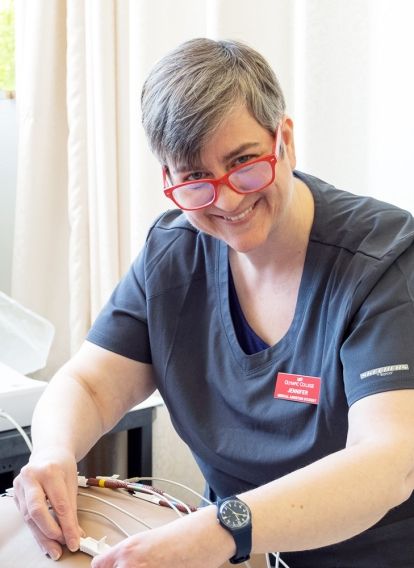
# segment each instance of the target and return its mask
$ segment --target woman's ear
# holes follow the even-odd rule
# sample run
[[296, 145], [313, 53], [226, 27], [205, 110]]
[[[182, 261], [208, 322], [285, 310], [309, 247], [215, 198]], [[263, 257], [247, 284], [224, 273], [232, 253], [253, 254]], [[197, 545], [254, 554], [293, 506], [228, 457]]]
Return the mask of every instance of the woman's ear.
[[164, 188], [165, 188], [172, 184], [172, 182], [168, 166], [165, 164], [162, 165], [162, 169]]
[[288, 160], [292, 170], [296, 167], [296, 157], [294, 139], [293, 126], [293, 122], [291, 118], [287, 116], [285, 116], [282, 121], [282, 137], [284, 154]]

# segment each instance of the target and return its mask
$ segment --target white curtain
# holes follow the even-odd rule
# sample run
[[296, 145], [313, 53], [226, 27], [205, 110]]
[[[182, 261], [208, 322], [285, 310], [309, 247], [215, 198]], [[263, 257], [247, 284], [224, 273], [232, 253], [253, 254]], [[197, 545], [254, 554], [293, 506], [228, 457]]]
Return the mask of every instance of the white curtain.
[[162, 196], [159, 167], [148, 151], [140, 124], [139, 97], [143, 80], [154, 62], [175, 45], [191, 37], [236, 38], [250, 43], [267, 57], [279, 76], [296, 126], [298, 167], [356, 193], [370, 194], [414, 211], [412, 184], [404, 169], [411, 162], [414, 128], [414, 85], [412, 68], [414, 7], [412, 0], [255, 0], [152, 0], [16, 0], [17, 44], [17, 86], [19, 129], [18, 182], [12, 296], [55, 323], [57, 334], [45, 375], [50, 375], [82, 342], [88, 327], [115, 284], [141, 246], [151, 220], [168, 204]]
[[51, 366], [56, 366], [57, 361], [68, 354], [69, 319], [68, 252], [69, 229], [67, 201], [67, 144], [66, 79], [65, 46], [61, 39], [65, 37], [65, 16], [58, 2], [32, 2], [28, 0], [16, 2], [16, 74], [18, 98], [18, 162], [15, 231], [12, 282], [12, 296], [28, 307], [51, 320], [57, 328], [55, 344], [50, 358]]

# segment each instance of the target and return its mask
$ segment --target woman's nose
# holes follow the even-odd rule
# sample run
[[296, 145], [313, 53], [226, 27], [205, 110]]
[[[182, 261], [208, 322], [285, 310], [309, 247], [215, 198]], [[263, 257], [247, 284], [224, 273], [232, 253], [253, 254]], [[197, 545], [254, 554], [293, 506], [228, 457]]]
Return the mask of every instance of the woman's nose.
[[213, 205], [218, 209], [228, 212], [235, 211], [238, 207], [241, 202], [244, 198], [244, 196], [236, 192], [229, 187], [226, 183], [221, 183], [218, 188], [218, 195], [217, 199]]

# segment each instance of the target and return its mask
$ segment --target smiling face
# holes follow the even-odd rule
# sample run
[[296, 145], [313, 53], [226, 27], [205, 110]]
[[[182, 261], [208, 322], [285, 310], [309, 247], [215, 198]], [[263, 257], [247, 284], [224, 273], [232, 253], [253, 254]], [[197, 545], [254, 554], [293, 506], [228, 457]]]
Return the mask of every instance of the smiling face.
[[[200, 230], [222, 240], [237, 252], [248, 252], [254, 250], [267, 243], [288, 220], [294, 185], [293, 170], [295, 162], [292, 126], [290, 119], [283, 119], [282, 124], [282, 134], [283, 150], [276, 165], [275, 181], [260, 192], [240, 195], [225, 184], [220, 185], [218, 198], [215, 203], [201, 210], [184, 212], [191, 224]], [[251, 160], [271, 153], [274, 141], [272, 135], [256, 121], [244, 107], [239, 107], [232, 112], [217, 129], [201, 152], [199, 167], [188, 169], [183, 165], [168, 164], [169, 175], [173, 184], [204, 178], [220, 178], [231, 169]]]

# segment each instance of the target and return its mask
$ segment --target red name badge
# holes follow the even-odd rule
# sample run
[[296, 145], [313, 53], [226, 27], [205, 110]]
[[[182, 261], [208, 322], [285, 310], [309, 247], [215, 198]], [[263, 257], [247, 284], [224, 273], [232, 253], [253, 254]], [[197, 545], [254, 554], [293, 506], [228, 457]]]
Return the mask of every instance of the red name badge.
[[318, 404], [320, 395], [320, 385], [321, 379], [317, 377], [278, 372], [276, 379], [276, 384], [274, 394], [274, 398], [282, 399], [305, 403]]

